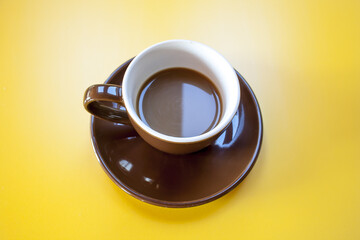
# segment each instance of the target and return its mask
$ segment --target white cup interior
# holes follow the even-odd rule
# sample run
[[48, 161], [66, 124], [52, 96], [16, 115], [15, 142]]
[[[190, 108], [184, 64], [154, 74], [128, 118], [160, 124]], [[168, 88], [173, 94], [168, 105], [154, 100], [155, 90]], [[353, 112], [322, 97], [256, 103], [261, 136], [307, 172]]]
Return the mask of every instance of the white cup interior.
[[[203, 140], [216, 134], [223, 130], [230, 122], [237, 110], [240, 99], [240, 88], [238, 79], [234, 70], [225, 58], [213, 49], [203, 44], [197, 42], [186, 40], [169, 40], [152, 46], [146, 49], [133, 59], [125, 73], [122, 88], [124, 102], [129, 115], [142, 128], [150, 134], [164, 140], [175, 142], [191, 142]], [[211, 130], [198, 136], [190, 137], [176, 137], [170, 136], [157, 132], [141, 121], [136, 110], [136, 103], [138, 94], [145, 81], [154, 74], [162, 70], [175, 67], [179, 67], [191, 69], [200, 72], [209, 78], [217, 88], [219, 92], [222, 104], [222, 111], [221, 118], [216, 126]]]

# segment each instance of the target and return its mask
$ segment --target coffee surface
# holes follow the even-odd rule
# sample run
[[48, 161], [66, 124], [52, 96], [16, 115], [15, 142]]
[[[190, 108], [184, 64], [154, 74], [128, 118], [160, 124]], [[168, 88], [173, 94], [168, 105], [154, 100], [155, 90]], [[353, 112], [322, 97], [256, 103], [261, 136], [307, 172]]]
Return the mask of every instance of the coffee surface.
[[137, 108], [138, 114], [143, 122], [156, 131], [170, 136], [181, 137], [190, 137], [202, 134], [214, 128], [217, 124], [221, 116], [221, 101], [219, 97], [218, 91], [212, 82], [207, 77], [196, 71], [184, 68], [169, 68], [161, 71], [149, 77], [142, 87], [137, 98]]

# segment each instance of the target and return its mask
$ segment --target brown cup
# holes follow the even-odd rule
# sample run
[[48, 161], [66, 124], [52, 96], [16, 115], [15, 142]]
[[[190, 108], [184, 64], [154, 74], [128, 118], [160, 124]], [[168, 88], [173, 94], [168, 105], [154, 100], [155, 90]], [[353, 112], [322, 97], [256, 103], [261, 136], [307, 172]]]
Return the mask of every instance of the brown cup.
[[[197, 42], [185, 40], [170, 40], [153, 45], [146, 49], [133, 59], [125, 73], [123, 81], [121, 86], [110, 84], [98, 84], [91, 86], [85, 91], [84, 100], [84, 106], [87, 111], [97, 117], [110, 121], [123, 124], [131, 124], [143, 139], [152, 146], [162, 151], [173, 154], [185, 154], [197, 151], [209, 145], [224, 131], [231, 121], [237, 110], [240, 102], [240, 86], [235, 71], [225, 58], [211, 48], [203, 44]], [[178, 67], [191, 69], [201, 73], [209, 78], [219, 91], [220, 97], [222, 100], [222, 109], [221, 118], [216, 126], [212, 129], [200, 135], [192, 137], [175, 137], [166, 135], [156, 131], [143, 122], [139, 117], [136, 110], [136, 99], [143, 83], [152, 75], [162, 70], [170, 68], [180, 68]]]

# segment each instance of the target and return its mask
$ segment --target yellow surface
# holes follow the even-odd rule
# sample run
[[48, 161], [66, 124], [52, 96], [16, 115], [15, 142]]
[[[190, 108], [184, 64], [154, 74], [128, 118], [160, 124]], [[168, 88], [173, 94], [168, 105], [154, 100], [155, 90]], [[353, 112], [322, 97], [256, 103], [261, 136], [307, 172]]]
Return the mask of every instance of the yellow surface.
[[[290, 1], [286, 0], [274, 1], [196, 1], [76, 1], [9, 1], [1, 0], [0, 5], [0, 239], [271, 239], [360, 239], [360, 2], [355, 1]], [[116, 67], [145, 48], [160, 41], [176, 38], [190, 39], [202, 42], [218, 50], [242, 73], [256, 93], [262, 109], [265, 130], [262, 150], [255, 167], [243, 183], [223, 198], [202, 206], [186, 209], [167, 209], [143, 203], [126, 194], [111, 181], [100, 167], [91, 146], [89, 127], [89, 116], [82, 106], [83, 91], [91, 84], [102, 83]]]

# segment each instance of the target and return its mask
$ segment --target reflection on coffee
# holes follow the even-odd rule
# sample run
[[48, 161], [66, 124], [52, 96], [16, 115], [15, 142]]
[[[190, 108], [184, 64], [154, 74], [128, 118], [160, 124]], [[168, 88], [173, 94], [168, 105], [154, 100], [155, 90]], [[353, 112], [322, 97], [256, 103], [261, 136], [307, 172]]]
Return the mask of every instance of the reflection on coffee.
[[220, 97], [216, 88], [212, 82], [207, 77], [196, 71], [184, 68], [171, 68], [160, 71], [147, 79], [139, 92], [137, 99], [137, 112], [142, 121], [156, 131], [170, 136], [181, 137], [190, 137], [202, 134], [214, 128], [220, 120], [222, 110]]

